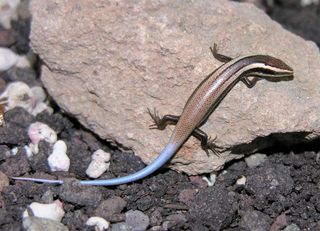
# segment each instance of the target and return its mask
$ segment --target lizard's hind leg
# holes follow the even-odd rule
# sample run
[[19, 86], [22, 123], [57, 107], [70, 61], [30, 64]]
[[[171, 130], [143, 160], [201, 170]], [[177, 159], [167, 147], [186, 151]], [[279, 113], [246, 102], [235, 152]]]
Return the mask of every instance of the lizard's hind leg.
[[[167, 125], [176, 125], [180, 117], [181, 116], [171, 115], [168, 114], [161, 117], [156, 109], [153, 110], [153, 112], [149, 109], [148, 108], [148, 112], [154, 122], [153, 124], [148, 127], [151, 129], [156, 129], [163, 130], [165, 129]], [[209, 155], [209, 150], [211, 150], [215, 155], [219, 156], [220, 152], [219, 149], [221, 149], [219, 146], [215, 145], [214, 140], [215, 142], [216, 138], [212, 139], [203, 131], [200, 128], [196, 127], [191, 134], [193, 136], [201, 142], [201, 146], [204, 151]]]

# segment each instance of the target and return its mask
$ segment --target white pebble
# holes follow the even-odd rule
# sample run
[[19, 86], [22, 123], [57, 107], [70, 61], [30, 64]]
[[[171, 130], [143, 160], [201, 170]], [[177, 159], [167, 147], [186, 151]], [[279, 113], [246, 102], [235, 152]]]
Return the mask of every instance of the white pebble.
[[37, 154], [39, 153], [39, 149], [38, 144], [36, 144], [30, 143], [28, 146], [28, 147], [29, 150], [27, 150], [28, 152], [30, 149], [31, 152], [32, 153], [26, 152], [27, 157], [29, 158], [33, 156], [33, 154]]
[[36, 115], [44, 111], [46, 111], [50, 113], [50, 115], [53, 111], [52, 108], [51, 108], [48, 106], [48, 102], [45, 102], [46, 98], [47, 100], [47, 95], [43, 88], [39, 86], [34, 86], [36, 87], [32, 87], [31, 90], [33, 94], [35, 102], [35, 105], [32, 111], [32, 114], [35, 115]]
[[63, 209], [62, 203], [58, 200], [57, 200], [50, 204], [43, 204], [36, 202], [31, 203], [29, 206], [32, 212], [32, 214], [29, 214], [27, 208], [23, 213], [23, 218], [31, 216], [35, 216], [37, 217], [49, 219], [53, 220], [58, 221], [60, 222], [63, 217], [65, 213]]
[[206, 177], [202, 177], [202, 179], [206, 181], [209, 187], [213, 186], [215, 184], [217, 175], [215, 174], [217, 173], [214, 172], [210, 173], [210, 179], [209, 179]]
[[109, 222], [104, 219], [100, 217], [91, 217], [87, 220], [86, 225], [91, 226], [95, 226], [95, 230], [99, 231], [103, 231], [108, 229], [110, 224]]
[[13, 157], [14, 156], [18, 153], [19, 150], [18, 147], [15, 147], [11, 149], [10, 153]]
[[20, 0], [1, 0], [0, 3], [0, 23], [4, 28], [9, 29], [11, 28], [11, 20], [15, 20], [18, 19], [17, 8], [20, 3]]
[[67, 147], [64, 141], [60, 140], [59, 140], [54, 144], [52, 153], [48, 158], [48, 163], [50, 167], [51, 171], [68, 171], [70, 166], [70, 160], [66, 153], [67, 151]]
[[16, 66], [20, 68], [30, 68], [31, 66], [30, 62], [27, 57], [28, 56], [22, 55], [20, 56], [18, 56], [18, 60], [17, 61]]
[[46, 100], [47, 96], [43, 88], [39, 86], [35, 86], [31, 88], [31, 90], [33, 94], [34, 98], [37, 104], [38, 101], [39, 102], [44, 102]]
[[97, 178], [103, 174], [108, 168], [109, 170], [110, 164], [111, 154], [100, 149], [96, 151], [95, 151], [92, 156], [92, 160], [87, 169], [86, 172], [87, 175], [92, 178]]
[[55, 143], [57, 139], [57, 136], [56, 132], [47, 125], [43, 123], [39, 122], [34, 122], [36, 123], [33, 123], [29, 126], [28, 133], [30, 139], [33, 144], [37, 145], [40, 141], [40, 140], [44, 140], [49, 143]]
[[[25, 152], [28, 158], [32, 157], [33, 153], [33, 151], [31, 147], [27, 145], [24, 146]], [[38, 152], [39, 151], [35, 152], [38, 153]]]
[[10, 83], [5, 90], [0, 96], [0, 103], [5, 105], [5, 112], [17, 106], [21, 107], [25, 109], [32, 114], [35, 115], [45, 110], [50, 111], [50, 109], [47, 104], [43, 102], [46, 98], [46, 95], [42, 87], [36, 87], [30, 88], [25, 82], [15, 81], [17, 82]]
[[34, 99], [33, 94], [30, 88], [27, 84], [23, 82], [17, 81], [18, 82], [13, 82], [8, 85], [5, 90], [0, 96], [0, 100], [1, 104], [5, 105], [5, 111], [7, 111], [15, 107], [21, 107], [25, 109], [29, 112], [31, 113], [33, 109], [34, 105]]
[[300, 2], [302, 7], [303, 7], [314, 4], [315, 5], [319, 4], [319, 0], [301, 0], [301, 2]]
[[92, 156], [92, 160], [96, 161], [105, 162], [109, 162], [111, 158], [111, 154], [101, 149], [99, 149], [95, 151]]
[[21, 68], [30, 68], [31, 66], [30, 62], [27, 56], [25, 55], [19, 55], [15, 53], [10, 49], [8, 48], [0, 47], [0, 71], [5, 71], [15, 66]]
[[53, 112], [53, 109], [46, 104], [47, 103], [41, 102], [37, 102], [34, 108], [33, 109], [31, 114], [36, 116], [38, 114], [44, 111], [46, 111], [50, 114], [54, 113]]
[[[40, 140], [44, 140], [49, 143], [51, 144], [55, 143], [57, 139], [57, 135], [56, 132], [47, 125], [43, 123], [39, 122], [35, 122], [30, 125], [28, 131], [28, 135], [31, 141], [30, 145], [29, 143], [29, 148], [33, 154], [37, 154], [39, 151], [38, 145], [40, 141]], [[27, 156], [29, 157], [33, 156], [28, 154], [27, 152]]]
[[268, 158], [267, 155], [258, 153], [254, 154], [253, 154], [245, 158], [245, 161], [248, 167], [250, 168], [254, 168], [262, 165], [267, 159]]
[[5, 71], [16, 65], [20, 57], [11, 50], [7, 48], [0, 47], [0, 71]]
[[238, 180], [237, 178], [236, 184], [239, 185], [245, 185], [246, 181], [246, 177], [245, 176], [241, 176]]
[[101, 176], [110, 166], [110, 163], [108, 163], [92, 161], [89, 165], [86, 171], [86, 173], [89, 177], [93, 178], [97, 178]]

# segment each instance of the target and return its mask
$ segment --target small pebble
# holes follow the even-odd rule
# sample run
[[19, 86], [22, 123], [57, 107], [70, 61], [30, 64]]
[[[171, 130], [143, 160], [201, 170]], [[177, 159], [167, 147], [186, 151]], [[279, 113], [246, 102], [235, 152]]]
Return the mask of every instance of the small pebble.
[[68, 228], [59, 222], [53, 220], [35, 217], [28, 217], [24, 219], [23, 220], [23, 226], [24, 230], [29, 231], [44, 231], [42, 230], [49, 231], [68, 231]]
[[18, 60], [17, 61], [16, 66], [20, 68], [30, 68], [31, 65], [29, 60], [27, 56], [23, 55], [22, 56], [18, 56]]
[[24, 150], [20, 150], [15, 156], [11, 156], [11, 154], [7, 157], [5, 162], [4, 162], [0, 165], [1, 169], [2, 173], [3, 172], [8, 176], [19, 176], [25, 174], [30, 171], [30, 166], [27, 157], [21, 152]]
[[43, 203], [48, 203], [48, 204], [53, 202], [54, 200], [53, 201], [54, 196], [54, 192], [49, 189], [47, 191], [43, 193], [41, 197], [41, 201], [45, 202]]
[[154, 226], [149, 229], [147, 230], [150, 231], [163, 231], [165, 230], [161, 227], [163, 226]]
[[132, 229], [130, 229], [130, 228], [126, 223], [120, 222], [122, 223], [118, 223], [112, 224], [111, 229], [111, 231], [132, 231]]
[[281, 230], [285, 227], [287, 226], [287, 217], [285, 213], [283, 213], [276, 217], [276, 218], [272, 224], [270, 230]]
[[91, 226], [95, 226], [95, 230], [98, 231], [103, 231], [108, 229], [110, 224], [109, 222], [104, 219], [100, 217], [91, 217], [87, 220], [86, 225]]
[[[13, 82], [7, 85], [6, 89], [5, 90], [0, 96], [0, 103], [4, 105], [5, 107], [5, 111], [7, 111], [16, 107], [21, 107], [31, 113], [34, 107], [34, 99], [33, 94], [30, 88], [26, 83], [17, 81], [18, 82]], [[1, 61], [1, 56], [0, 58], [0, 63]]]
[[16, 10], [19, 4], [20, 4], [20, 0], [1, 0], [0, 3], [0, 23], [4, 28], [9, 29], [11, 28], [11, 21], [13, 20], [17, 20], [18, 18], [17, 12]]
[[19, 61], [19, 56], [12, 51], [11, 49], [7, 48], [0, 47], [0, 71], [5, 71], [16, 65]]
[[282, 230], [284, 231], [300, 231], [301, 230], [298, 225], [297, 225], [293, 223], [289, 225], [284, 229]]
[[67, 151], [67, 147], [64, 141], [60, 140], [59, 140], [54, 144], [52, 153], [48, 158], [48, 163], [50, 167], [51, 171], [68, 171], [70, 166], [70, 160], [66, 153]]
[[180, 191], [179, 196], [178, 195], [179, 201], [180, 201], [188, 205], [190, 201], [192, 201], [195, 197], [199, 190], [198, 189], [194, 189], [189, 188], [185, 189], [184, 189]]
[[196, 186], [198, 187], [196, 188], [204, 188], [208, 187], [208, 185], [206, 181], [204, 180], [203, 179], [201, 176], [191, 176], [189, 177], [191, 182], [191, 183], [195, 185]]
[[80, 185], [79, 182], [73, 179], [65, 179], [63, 185], [61, 185], [59, 193], [59, 197], [65, 201], [78, 205], [93, 207], [97, 207], [101, 202], [103, 196], [101, 192], [102, 189], [98, 187], [85, 187]]
[[39, 86], [35, 86], [31, 88], [31, 90], [34, 96], [34, 98], [37, 104], [38, 101], [39, 102], [44, 102], [46, 100], [47, 96], [43, 88]]
[[213, 186], [215, 184], [217, 175], [215, 174], [217, 173], [213, 172], [210, 174], [210, 179], [206, 177], [202, 177], [202, 179], [206, 181], [209, 187]]
[[259, 211], [253, 210], [247, 210], [242, 217], [240, 223], [240, 227], [244, 229], [245, 230], [270, 230], [270, 217], [265, 214]]
[[[37, 74], [34, 69], [26, 68], [13, 67], [6, 71], [3, 76], [5, 80], [7, 83], [14, 82], [23, 82], [27, 84], [29, 86], [35, 86], [39, 84], [39, 80], [37, 78]], [[30, 87], [31, 89], [33, 88], [31, 87]]]
[[11, 156], [15, 156], [18, 152], [19, 151], [18, 147], [15, 147], [10, 150], [10, 154]]
[[0, 193], [3, 192], [4, 188], [8, 186], [9, 186], [9, 179], [4, 173], [0, 171]]
[[245, 176], [241, 176], [238, 180], [237, 178], [236, 184], [239, 185], [245, 185], [246, 181], [246, 177]]
[[65, 213], [63, 209], [62, 204], [59, 200], [57, 200], [50, 204], [43, 204], [36, 202], [31, 203], [29, 206], [32, 212], [30, 215], [28, 210], [26, 210], [23, 213], [23, 218], [35, 216], [37, 217], [49, 219], [54, 220], [60, 222], [63, 217]]
[[300, 3], [302, 7], [304, 7], [314, 4], [316, 5], [319, 4], [319, 0], [300, 0]]
[[267, 156], [265, 154], [261, 154], [257, 153], [258, 154], [254, 154], [249, 156], [245, 158], [245, 161], [249, 168], [252, 168], [257, 167], [261, 165], [267, 160]]
[[162, 222], [162, 215], [160, 211], [160, 209], [157, 209], [153, 211], [150, 216], [150, 225], [154, 227], [155, 226], [160, 226]]
[[180, 214], [172, 214], [167, 217], [165, 223], [164, 221], [162, 226], [164, 230], [169, 230], [175, 226], [187, 222], [187, 220], [185, 216], [186, 215]]
[[56, 132], [47, 125], [43, 123], [39, 122], [34, 122], [36, 123], [33, 123], [29, 126], [28, 133], [30, 139], [33, 144], [38, 144], [40, 140], [44, 140], [47, 142], [52, 144], [56, 142], [57, 140], [57, 136]]
[[57, 138], [57, 136], [56, 132], [47, 125], [43, 123], [39, 122], [34, 122], [36, 123], [32, 123], [29, 127], [28, 132], [29, 139], [31, 140], [31, 144], [29, 144], [29, 148], [33, 154], [37, 154], [39, 151], [38, 145], [40, 141], [40, 140], [44, 140], [47, 142], [52, 144], [56, 142]]
[[102, 150], [103, 149], [99, 149], [93, 153], [92, 158], [93, 160], [103, 162], [109, 162], [111, 158], [111, 154]]
[[94, 213], [95, 216], [100, 216], [110, 220], [110, 217], [114, 215], [114, 214], [118, 214], [122, 212], [122, 211], [126, 206], [127, 204], [125, 200], [120, 197], [115, 196], [102, 201], [96, 209]]
[[31, 18], [31, 13], [29, 9], [29, 8], [30, 1], [28, 0], [29, 1], [22, 0], [18, 7], [17, 6], [17, 11], [19, 18], [23, 19], [27, 19]]
[[33, 149], [31, 148], [32, 146], [31, 144], [31, 147], [30, 147], [26, 145], [25, 144], [24, 149], [26, 154], [28, 158], [32, 157], [33, 153], [33, 151], [37, 152], [39, 151], [34, 150], [34, 146]]
[[10, 149], [5, 145], [0, 145], [0, 161], [6, 160], [10, 155]]
[[97, 178], [101, 176], [108, 168], [109, 170], [110, 164], [111, 154], [100, 149], [96, 151], [95, 151], [92, 156], [92, 160], [87, 169], [86, 172], [87, 175], [92, 178]]
[[127, 212], [126, 213], [126, 224], [130, 227], [132, 231], [142, 231], [146, 230], [149, 225], [149, 217], [142, 212], [137, 210], [131, 210]]
[[49, 113], [50, 114], [54, 113], [53, 112], [53, 109], [44, 102], [38, 102], [33, 109], [32, 114], [35, 115], [39, 114], [40, 113], [45, 111]]

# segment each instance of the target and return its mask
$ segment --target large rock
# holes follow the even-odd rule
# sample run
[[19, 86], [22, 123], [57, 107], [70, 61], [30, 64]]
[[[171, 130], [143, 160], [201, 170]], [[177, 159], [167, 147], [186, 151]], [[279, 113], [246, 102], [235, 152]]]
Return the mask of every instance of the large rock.
[[267, 147], [278, 141], [289, 144], [306, 141], [318, 137], [320, 121], [319, 92], [320, 66], [319, 51], [314, 43], [305, 41], [301, 38], [285, 30], [261, 11], [252, 5], [219, 0], [187, 1], [125, 1], [109, 2], [102, 0], [53, 0], [49, 1], [33, 0], [31, 6], [33, 18], [31, 37], [32, 48], [40, 55], [45, 64], [42, 68], [42, 79], [49, 92], [62, 109], [73, 115], [85, 126], [103, 138], [131, 149], [147, 163], [157, 156], [168, 140], [173, 127], [160, 131], [147, 129], [152, 122], [147, 112], [147, 108], [158, 108], [161, 114], [180, 114], [188, 97], [205, 76], [222, 64], [212, 57], [209, 47], [216, 43], [220, 52], [233, 57], [249, 54], [268, 54], [282, 59], [294, 69], [294, 80], [278, 82], [259, 81], [254, 88], [248, 89], [242, 82], [236, 85], [202, 128], [212, 137], [217, 136], [217, 144], [229, 149], [219, 157], [212, 155], [208, 156], [201, 149], [198, 141], [191, 137], [172, 161], [172, 167], [190, 174], [196, 174], [220, 169], [226, 161], [240, 157], [244, 154]]

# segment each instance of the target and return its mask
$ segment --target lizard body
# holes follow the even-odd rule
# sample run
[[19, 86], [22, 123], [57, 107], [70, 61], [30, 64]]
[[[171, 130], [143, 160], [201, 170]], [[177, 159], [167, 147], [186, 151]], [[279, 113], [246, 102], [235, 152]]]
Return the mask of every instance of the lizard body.
[[[265, 55], [259, 55], [243, 56], [233, 59], [217, 53], [215, 47], [212, 51], [214, 56], [219, 60], [226, 62], [210, 74], [202, 81], [190, 96], [183, 110], [181, 116], [177, 116], [167, 115], [162, 118], [158, 116], [156, 110], [153, 114], [149, 112], [155, 123], [153, 128], [164, 129], [169, 124], [177, 124], [170, 139], [164, 149], [154, 161], [138, 172], [123, 177], [101, 180], [84, 180], [80, 181], [80, 185], [98, 185], [107, 186], [125, 184], [139, 180], [153, 173], [160, 168], [172, 158], [181, 146], [185, 143], [188, 138], [192, 135], [201, 140], [201, 145], [204, 150], [210, 149], [216, 153], [216, 147], [213, 143], [213, 140], [209, 140], [206, 134], [199, 129], [207, 120], [208, 118], [228, 92], [232, 89], [234, 85], [240, 81], [244, 82], [250, 88], [254, 86], [255, 82], [251, 81], [248, 77], [257, 77], [269, 79], [276, 79], [284, 77], [293, 77], [293, 71], [289, 66], [279, 59]], [[11, 179], [22, 180], [26, 180], [45, 183], [63, 184], [63, 180], [50, 180], [33, 178], [15, 177]]]

